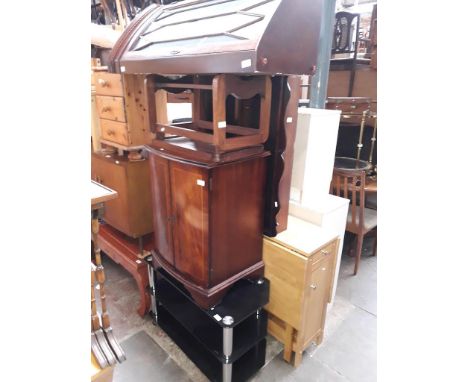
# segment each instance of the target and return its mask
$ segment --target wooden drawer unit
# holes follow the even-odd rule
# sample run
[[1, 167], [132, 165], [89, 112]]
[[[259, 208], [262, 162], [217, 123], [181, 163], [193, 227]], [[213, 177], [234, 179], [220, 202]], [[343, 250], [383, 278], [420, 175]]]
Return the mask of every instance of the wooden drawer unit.
[[284, 343], [284, 359], [290, 363], [294, 351], [294, 366], [298, 366], [302, 358], [302, 352], [314, 341], [317, 345], [322, 342], [327, 308], [331, 298], [339, 239], [326, 233], [319, 227], [289, 215], [287, 230], [272, 238], [264, 236], [263, 245], [263, 258], [265, 265], [265, 276], [270, 282], [270, 301], [266, 308], [269, 313], [268, 329], [270, 334]]
[[[93, 82], [95, 87], [96, 99], [96, 111], [99, 116], [99, 120], [101, 128], [101, 142], [124, 150], [133, 149], [140, 149], [143, 145], [151, 143], [155, 135], [151, 133], [147, 108], [146, 84], [145, 86], [146, 75], [125, 75], [102, 72], [94, 72], [93, 77]], [[166, 98], [159, 97], [157, 106], [158, 110], [165, 107], [166, 103]]]
[[97, 110], [100, 118], [121, 122], [126, 122], [124, 103], [124, 99], [122, 97], [100, 96], [96, 96], [96, 100]]
[[131, 141], [130, 134], [127, 127], [127, 123], [118, 122], [104, 119], [100, 119], [101, 133], [101, 140], [104, 140], [104, 144], [108, 141], [114, 142], [123, 146], [131, 146]]
[[134, 161], [129, 161], [127, 158], [115, 155], [104, 155], [100, 153], [92, 153], [92, 179], [118, 192], [118, 198], [106, 203], [103, 217], [106, 222], [113, 227], [131, 237], [136, 238], [152, 232], [152, 215], [151, 196], [148, 160]]
[[121, 76], [120, 74], [116, 74], [105, 72], [94, 72], [94, 82], [97, 95], [116, 96], [123, 96], [123, 89]]

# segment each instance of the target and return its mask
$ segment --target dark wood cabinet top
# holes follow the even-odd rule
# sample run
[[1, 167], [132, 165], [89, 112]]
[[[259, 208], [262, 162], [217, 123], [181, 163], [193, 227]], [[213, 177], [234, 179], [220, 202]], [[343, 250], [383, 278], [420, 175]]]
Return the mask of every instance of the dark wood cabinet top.
[[315, 70], [320, 32], [322, 0], [197, 0], [179, 2], [146, 10], [144, 14], [132, 22], [116, 44], [111, 56], [113, 62], [112, 69], [117, 72], [136, 73], [181, 74], [200, 73], [291, 74], [313, 74]]

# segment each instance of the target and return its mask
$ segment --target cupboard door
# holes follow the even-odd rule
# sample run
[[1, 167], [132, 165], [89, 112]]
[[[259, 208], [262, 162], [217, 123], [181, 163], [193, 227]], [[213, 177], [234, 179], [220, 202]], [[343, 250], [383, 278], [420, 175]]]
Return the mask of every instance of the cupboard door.
[[159, 254], [171, 265], [175, 266], [174, 258], [173, 237], [172, 228], [173, 222], [171, 200], [170, 178], [169, 171], [169, 161], [153, 154], [150, 154], [150, 171], [154, 175], [150, 176], [151, 184], [151, 196], [153, 208], [153, 222], [155, 246]]
[[128, 203], [128, 192], [126, 167], [124, 164], [105, 159], [96, 154], [93, 154], [92, 159], [92, 174], [98, 182], [118, 192], [118, 197], [106, 203], [104, 209], [103, 219], [110, 225], [120, 231], [126, 233], [130, 231], [128, 216], [129, 212]]
[[326, 312], [326, 305], [328, 300], [330, 285], [330, 275], [333, 274], [333, 258], [327, 258], [320, 262], [313, 264], [309, 262], [309, 267], [306, 286], [307, 290], [305, 294], [306, 296], [306, 303], [303, 326], [303, 334], [305, 342], [307, 342], [317, 334], [322, 329]]
[[172, 196], [172, 209], [175, 217], [174, 232], [175, 266], [178, 271], [194, 282], [203, 287], [208, 287], [209, 282], [208, 271], [209, 266], [208, 257], [209, 252], [208, 239], [208, 190], [209, 186], [208, 171], [202, 168], [193, 165], [176, 162], [170, 162], [170, 172]]

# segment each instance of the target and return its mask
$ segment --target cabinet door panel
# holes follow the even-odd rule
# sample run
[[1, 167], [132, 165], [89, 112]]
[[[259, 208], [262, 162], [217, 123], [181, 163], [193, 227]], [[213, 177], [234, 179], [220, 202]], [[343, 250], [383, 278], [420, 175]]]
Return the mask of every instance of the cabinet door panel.
[[201, 286], [208, 287], [208, 185], [208, 176], [207, 171], [195, 166], [174, 162], [170, 162], [170, 169], [172, 198], [172, 207], [175, 218], [174, 231], [175, 265], [176, 269]]
[[92, 174], [98, 182], [118, 192], [118, 197], [105, 203], [103, 219], [109, 224], [122, 232], [128, 233], [130, 229], [128, 217], [129, 212], [128, 203], [128, 193], [126, 167], [125, 165], [116, 163], [105, 159], [96, 154], [92, 155]]
[[153, 211], [158, 211], [153, 216], [154, 239], [156, 249], [162, 257], [172, 265], [174, 265], [174, 255], [172, 229], [172, 214], [169, 166], [168, 160], [154, 155], [150, 155], [150, 171], [154, 174], [150, 178], [151, 182]]
[[308, 263], [309, 267], [306, 288], [307, 288], [306, 295], [307, 297], [305, 313], [305, 317], [307, 317], [303, 331], [304, 339], [306, 342], [316, 335], [318, 331], [322, 329], [322, 323], [325, 317], [326, 311], [326, 306], [328, 299], [330, 287], [330, 274], [332, 274], [333, 260], [332, 258], [327, 258], [316, 264]]
[[262, 260], [262, 240], [266, 163], [266, 158], [257, 158], [217, 167], [213, 171], [210, 201], [214, 207], [211, 211], [211, 247], [213, 255], [211, 261], [211, 283], [217, 284]]

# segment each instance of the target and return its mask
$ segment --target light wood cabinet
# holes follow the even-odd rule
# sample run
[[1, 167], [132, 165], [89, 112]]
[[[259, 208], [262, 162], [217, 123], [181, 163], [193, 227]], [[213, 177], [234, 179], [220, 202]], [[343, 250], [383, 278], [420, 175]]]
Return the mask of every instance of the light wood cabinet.
[[148, 160], [134, 161], [129, 161], [127, 158], [116, 155], [103, 155], [99, 153], [93, 153], [91, 163], [92, 179], [118, 192], [118, 198], [110, 201], [105, 206], [103, 218], [108, 224], [129, 236], [135, 238], [140, 237], [153, 231], [152, 222], [151, 194], [149, 174], [149, 167]]
[[288, 229], [275, 237], [264, 237], [263, 246], [263, 258], [265, 265], [265, 277], [270, 280], [270, 301], [266, 308], [269, 313], [268, 332], [284, 344], [284, 359], [290, 363], [294, 351], [294, 366], [298, 366], [301, 362], [303, 350], [313, 342], [318, 345], [322, 342], [324, 330], [327, 306], [331, 299], [336, 261], [337, 249], [339, 245], [339, 239], [331, 236], [319, 227], [289, 215], [288, 222]]
[[[101, 128], [101, 143], [116, 147], [124, 150], [139, 149], [144, 145], [150, 143], [154, 137], [150, 130], [150, 126], [147, 108], [146, 83], [146, 75], [134, 75], [116, 74], [99, 71], [93, 73], [93, 83], [95, 84], [96, 104], [96, 110], [98, 115]], [[166, 105], [166, 99], [159, 97], [157, 101], [159, 110]]]

